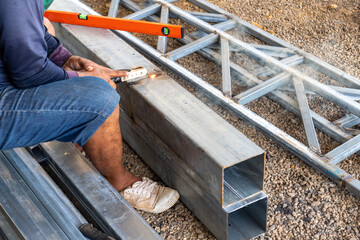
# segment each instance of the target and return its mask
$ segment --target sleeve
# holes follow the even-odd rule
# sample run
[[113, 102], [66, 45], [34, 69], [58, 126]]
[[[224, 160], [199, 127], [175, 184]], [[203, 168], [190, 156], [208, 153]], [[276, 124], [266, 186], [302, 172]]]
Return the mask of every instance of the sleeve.
[[45, 39], [47, 46], [47, 55], [50, 56], [57, 48], [61, 46], [61, 44], [60, 40], [50, 34], [45, 26], [44, 25], [45, 35]]
[[[47, 55], [50, 61], [51, 61], [56, 65], [60, 67], [62, 67], [65, 63], [72, 55], [61, 43], [61, 41], [57, 38], [48, 33], [48, 32], [45, 26], [45, 40], [47, 44]], [[76, 77], [78, 76], [77, 72], [73, 71], [66, 71], [67, 73], [68, 78]]]
[[28, 0], [0, 0], [0, 53], [7, 73], [11, 79], [12, 84], [18, 88], [28, 88], [48, 83], [65, 79], [69, 77], [66, 71], [49, 60], [47, 51], [53, 48], [54, 39], [50, 40], [49, 49], [46, 38], [48, 33], [43, 25], [42, 18], [43, 20], [42, 0], [26, 1]]

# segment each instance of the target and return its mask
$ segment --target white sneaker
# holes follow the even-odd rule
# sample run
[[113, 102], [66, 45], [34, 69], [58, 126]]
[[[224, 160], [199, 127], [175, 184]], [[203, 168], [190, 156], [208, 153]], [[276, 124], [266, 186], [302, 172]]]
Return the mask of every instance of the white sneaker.
[[141, 181], [136, 182], [131, 186], [122, 191], [121, 194], [124, 198], [127, 201], [135, 208], [148, 212], [153, 213], [160, 213], [165, 211], [172, 207], [176, 203], [179, 198], [179, 194], [176, 190], [158, 185], [157, 183], [149, 179], [150, 178], [143, 177]]

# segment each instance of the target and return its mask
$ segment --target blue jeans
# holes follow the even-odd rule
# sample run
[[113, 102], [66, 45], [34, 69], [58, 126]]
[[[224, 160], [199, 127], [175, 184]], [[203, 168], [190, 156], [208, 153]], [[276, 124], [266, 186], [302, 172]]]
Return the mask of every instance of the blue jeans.
[[18, 89], [10, 87], [0, 90], [0, 150], [10, 149], [15, 147], [19, 147], [35, 145], [39, 143], [56, 140], [64, 142], [75, 142], [83, 146], [112, 113], [118, 104], [120, 97], [117, 93], [107, 82], [102, 79], [94, 77], [77, 77], [69, 79], [55, 82], [33, 88], [25, 89]]

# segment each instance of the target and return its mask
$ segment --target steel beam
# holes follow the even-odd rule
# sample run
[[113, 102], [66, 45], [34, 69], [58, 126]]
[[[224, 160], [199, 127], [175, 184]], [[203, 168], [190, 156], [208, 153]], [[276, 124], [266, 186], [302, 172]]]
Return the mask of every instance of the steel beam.
[[101, 228], [105, 232], [116, 239], [141, 239], [146, 240], [155, 239], [160, 240], [161, 238], [145, 221], [121, 196], [119, 192], [114, 189], [111, 185], [74, 146], [70, 143], [50, 142], [41, 144], [41, 147], [47, 158], [52, 171], [58, 176], [60, 181], [66, 186], [68, 190], [85, 209], [92, 218]]
[[[251, 46], [267, 55], [278, 58], [287, 58], [292, 56], [296, 53], [288, 49], [282, 47], [278, 47], [265, 45], [252, 44], [248, 44]], [[196, 31], [187, 35], [188, 36], [200, 37], [204, 35], [205, 35], [205, 33], [201, 31]], [[241, 48], [235, 46], [231, 46], [229, 51], [236, 52], [240, 52]], [[209, 47], [209, 48], [214, 49], [220, 49], [220, 45], [218, 44], [214, 44], [210, 46]], [[232, 20], [227, 20], [230, 21], [234, 21]], [[213, 26], [218, 26], [216, 25], [215, 25]]]
[[[214, 27], [215, 27], [219, 30], [225, 31], [230, 30], [236, 27], [236, 22], [232, 20], [227, 20], [229, 21], [222, 22], [214, 25]], [[201, 38], [207, 35], [209, 35], [202, 31], [195, 31], [186, 35], [187, 37], [196, 38]], [[216, 47], [215, 48], [219, 49], [222, 47], [218, 44], [213, 44], [208, 47], [212, 48]], [[191, 42], [193, 41], [188, 41]]]
[[[294, 66], [302, 64], [304, 59], [302, 56], [297, 55], [293, 55], [293, 56], [285, 58], [279, 61], [282, 63], [288, 66]], [[271, 75], [276, 74], [276, 72], [270, 69], [266, 68], [261, 68], [257, 70], [256, 76], [259, 77], [267, 77]]]
[[71, 239], [85, 239], [78, 229], [79, 226], [87, 222], [83, 216], [78, 211], [49, 177], [42, 168], [26, 149], [20, 148], [4, 151], [2, 152], [8, 159], [12, 159], [11, 163], [26, 184], [36, 196], [44, 207], [51, 215], [52, 217], [61, 228], [64, 233]]
[[195, 52], [205, 47], [210, 45], [215, 42], [218, 41], [218, 35], [216, 34], [210, 34], [206, 36], [190, 43], [174, 50], [166, 54], [165, 56], [170, 59], [174, 61], [175, 61], [185, 56]]
[[348, 157], [360, 150], [360, 135], [358, 135], [345, 143], [334, 149], [325, 155], [328, 159], [329, 159], [330, 163], [335, 164], [339, 163]]
[[[167, 37], [163, 36], [159, 36], [158, 39], [157, 48], [159, 52], [165, 54], [166, 52], [167, 41]], [[169, 15], [169, 9], [166, 7], [162, 7], [161, 10], [160, 22], [163, 23], [167, 24], [168, 23]]]
[[210, 13], [200, 12], [193, 12], [189, 11], [187, 12], [194, 16], [202, 20], [203, 21], [213, 23], [218, 23], [223, 22], [228, 20], [229, 19], [225, 16], [221, 14]]
[[283, 73], [264, 82], [239, 94], [233, 98], [240, 104], [244, 105], [262, 96], [267, 94], [280, 87], [285, 85], [289, 83], [290, 75], [288, 74]]
[[308, 142], [310, 148], [319, 153], [321, 153], [320, 146], [318, 141], [316, 132], [311, 115], [311, 114], [307, 99], [304, 85], [302, 81], [298, 79], [294, 78], [296, 79], [293, 79], [293, 83], [296, 94], [298, 105], [300, 110], [303, 123]]
[[30, 189], [29, 189], [24, 181], [10, 163], [12, 161], [19, 161], [19, 159], [9, 159], [0, 151], [0, 204], [2, 205], [3, 211], [10, 218], [10, 223], [15, 227], [15, 231], [19, 233], [19, 237], [27, 240], [38, 239], [52, 239], [57, 240], [72, 239], [84, 239], [81, 235], [79, 238], [75, 235], [69, 234], [70, 235], [65, 234], [56, 222]]
[[260, 192], [250, 197], [246, 198], [242, 201], [238, 201], [226, 208], [223, 208], [211, 198], [207, 192], [201, 187], [199, 187], [197, 179], [193, 179], [195, 175], [191, 169], [182, 167], [182, 161], [179, 156], [166, 146], [166, 144], [150, 131], [146, 131], [141, 127], [144, 123], [135, 122], [124, 112], [120, 113], [122, 130], [127, 141], [142, 159], [146, 159], [147, 164], [160, 176], [161, 176], [165, 182], [170, 183], [181, 193], [181, 200], [219, 240], [226, 239], [232, 239], [237, 240], [246, 239], [250, 239], [263, 233], [266, 229], [266, 220], [267, 198], [265, 194]]
[[255, 48], [260, 51], [261, 51], [267, 55], [274, 57], [283, 58], [288, 58], [296, 54], [295, 52], [289, 49], [282, 47], [273, 46], [254, 44], [248, 44], [251, 46]]
[[330, 86], [329, 84], [329, 87], [350, 98], [356, 101], [360, 100], [360, 89], [348, 88], [341, 87], [335, 86]]
[[226, 97], [232, 97], [231, 83], [230, 64], [230, 60], [229, 41], [223, 38], [221, 38], [221, 47], [222, 67], [222, 91]]
[[136, 20], [140, 20], [155, 14], [160, 11], [161, 7], [161, 5], [159, 4], [155, 4], [141, 10], [127, 16], [126, 16], [122, 18]]
[[119, 5], [120, 4], [120, 0], [112, 0], [110, 6], [108, 14], [109, 17], [116, 17]]
[[16, 226], [10, 215], [9, 215], [1, 204], [0, 205], [0, 239], [5, 240], [25, 240], [26, 238]]
[[349, 128], [354, 126], [360, 123], [360, 118], [352, 114], [348, 114], [342, 118], [337, 120], [333, 122], [334, 124], [342, 127]]
[[[182, 160], [182, 166], [193, 171], [192, 175], [197, 177], [198, 185], [205, 189], [208, 194], [212, 196], [217, 203], [225, 207], [241, 199], [235, 199], [231, 193], [232, 189], [246, 197], [262, 190], [262, 178], [263, 174], [261, 150], [256, 148], [251, 142], [229, 125], [220, 117], [211, 111], [197, 99], [183, 89], [177, 84], [166, 76], [147, 82], [145, 87], [141, 85], [132, 86], [136, 91], [127, 92], [120, 88], [124, 100], [121, 105], [125, 112], [132, 118], [143, 120], [144, 124], [143, 128], [149, 129], [148, 131], [156, 132], [157, 136], [171, 148]], [[224, 179], [228, 181], [232, 188], [224, 187]], [[231, 177], [238, 175], [238, 179]]]
[[[137, 4], [130, 0], [121, 0], [120, 4], [131, 11], [136, 12], [136, 11], [140, 11], [141, 9]], [[153, 15], [154, 16], [150, 16], [144, 19], [151, 21], [158, 22], [159, 22], [159, 18], [157, 16]]]

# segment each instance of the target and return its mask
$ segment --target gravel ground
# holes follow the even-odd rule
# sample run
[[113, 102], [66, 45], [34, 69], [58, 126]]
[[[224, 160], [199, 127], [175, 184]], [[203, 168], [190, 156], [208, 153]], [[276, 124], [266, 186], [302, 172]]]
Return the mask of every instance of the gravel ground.
[[[360, 203], [348, 191], [341, 189], [331, 181], [282, 148], [246, 123], [222, 109], [207, 103], [211, 107], [250, 139], [264, 149], [267, 153], [265, 168], [264, 190], [269, 197], [268, 214], [268, 233], [256, 239], [344, 239], [351, 240], [360, 239]], [[325, 0], [222, 0], [218, 1], [208, 0], [213, 3], [251, 23], [312, 54], [356, 77], [360, 78], [360, 51], [358, 47], [360, 40], [360, 5], [358, 1], [342, 0], [329, 1]], [[156, 214], [140, 213], [155, 229], [165, 239], [216, 239], [180, 201], [173, 208], [163, 214]], [[252, 110], [305, 144], [304, 132], [299, 119], [265, 97], [246, 105]], [[204, 60], [195, 53], [180, 60], [179, 63], [187, 67], [216, 86], [219, 85], [220, 68]], [[157, 180], [158, 178], [141, 160], [131, 148], [125, 145], [124, 150], [125, 165], [138, 176], [147, 176]], [[313, 98], [310, 103], [313, 110], [333, 121], [342, 116], [343, 112], [328, 102], [320, 98]], [[351, 156], [339, 166], [360, 180], [360, 156]], [[87, 4], [102, 14], [106, 15], [110, 4], [109, 1], [82, 0]], [[324, 134], [317, 132], [323, 152], [329, 151], [338, 145]], [[178, 82], [195, 94], [194, 89], [175, 76], [173, 76]], [[192, 9], [190, 5], [181, 0], [177, 5]], [[213, 68], [211, 73], [204, 71], [205, 66]], [[145, 37], [146, 42], [154, 42], [152, 37]], [[177, 47], [177, 43], [170, 42], [170, 48]], [[320, 76], [319, 81], [327, 81]]]

